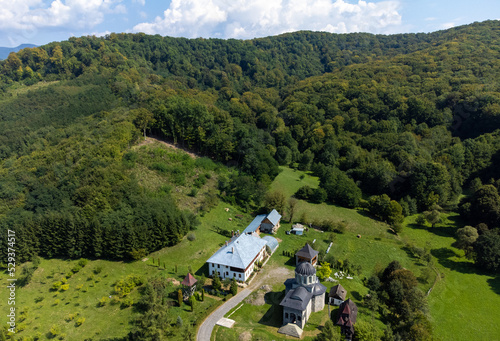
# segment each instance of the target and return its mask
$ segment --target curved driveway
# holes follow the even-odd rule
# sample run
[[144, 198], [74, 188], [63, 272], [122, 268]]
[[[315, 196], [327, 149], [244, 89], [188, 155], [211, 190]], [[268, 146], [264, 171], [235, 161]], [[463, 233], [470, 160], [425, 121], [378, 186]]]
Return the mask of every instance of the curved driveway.
[[200, 327], [197, 334], [197, 341], [210, 341], [210, 339], [213, 329], [218, 321], [226, 314], [235, 307], [247, 297], [251, 294], [253, 290], [254, 286], [245, 288], [236, 295], [226, 302], [210, 315], [206, 318]]

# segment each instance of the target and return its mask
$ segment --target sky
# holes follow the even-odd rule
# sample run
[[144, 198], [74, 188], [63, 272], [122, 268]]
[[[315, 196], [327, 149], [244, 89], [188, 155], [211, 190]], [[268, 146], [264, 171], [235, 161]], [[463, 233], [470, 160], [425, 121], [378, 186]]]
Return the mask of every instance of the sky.
[[74, 36], [96, 35], [101, 36], [114, 32], [158, 34], [165, 36], [193, 38], [202, 37], [248, 39], [301, 30], [323, 31], [334, 33], [366, 32], [380, 34], [431, 32], [490, 19], [500, 20], [500, 0], [494, 0], [289, 0], [92, 0], [0, 0], [0, 46], [13, 47], [26, 43], [41, 45], [54, 41], [62, 41]]

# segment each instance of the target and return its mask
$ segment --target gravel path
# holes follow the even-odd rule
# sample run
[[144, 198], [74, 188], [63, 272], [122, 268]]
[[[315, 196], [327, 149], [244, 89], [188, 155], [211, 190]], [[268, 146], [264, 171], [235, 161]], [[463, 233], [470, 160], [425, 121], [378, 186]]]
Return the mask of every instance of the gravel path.
[[[291, 276], [291, 271], [285, 268], [265, 268], [265, 270], [256, 277], [249, 286], [241, 291], [235, 296], [221, 306], [215, 311], [207, 317], [200, 327], [197, 334], [197, 341], [210, 341], [210, 339], [213, 329], [218, 321], [226, 314], [240, 303], [252, 293], [256, 289], [260, 287], [265, 281], [270, 282], [281, 281]], [[271, 283], [264, 283], [267, 284]]]

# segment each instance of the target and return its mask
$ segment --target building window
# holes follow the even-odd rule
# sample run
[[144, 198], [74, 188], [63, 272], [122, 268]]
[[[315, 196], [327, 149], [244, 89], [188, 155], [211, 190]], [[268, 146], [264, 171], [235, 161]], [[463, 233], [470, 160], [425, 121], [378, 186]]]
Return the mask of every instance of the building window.
[[297, 320], [300, 321], [301, 321], [301, 316], [297, 316]]
[[288, 319], [289, 315], [288, 317], [288, 313], [285, 313], [285, 319]]
[[239, 278], [241, 278], [241, 274], [239, 274]]
[[220, 268], [220, 264], [219, 265], [218, 263], [217, 268]]
[[226, 272], [226, 276], [230, 275], [228, 274], [230, 273]]

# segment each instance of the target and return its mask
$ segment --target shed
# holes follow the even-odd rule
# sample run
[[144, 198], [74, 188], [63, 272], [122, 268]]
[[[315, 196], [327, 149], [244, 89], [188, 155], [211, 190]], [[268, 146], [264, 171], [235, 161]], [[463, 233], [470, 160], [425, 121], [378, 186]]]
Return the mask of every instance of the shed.
[[291, 231], [292, 234], [299, 235], [303, 235], [304, 231], [304, 228], [302, 227], [293, 227]]
[[334, 303], [333, 304], [338, 306], [344, 302], [346, 297], [346, 290], [342, 287], [343, 286], [339, 284], [333, 287], [332, 287], [329, 293], [329, 300], [330, 304]]
[[261, 238], [267, 242], [267, 245], [270, 249], [272, 255], [278, 247], [279, 245], [279, 244], [277, 239], [269, 235], [267, 235]]
[[273, 209], [267, 216], [265, 216], [261, 223], [261, 224], [260, 228], [261, 232], [272, 233], [276, 233], [277, 230], [280, 226], [280, 220], [282, 216], [275, 210], [277, 209]]

